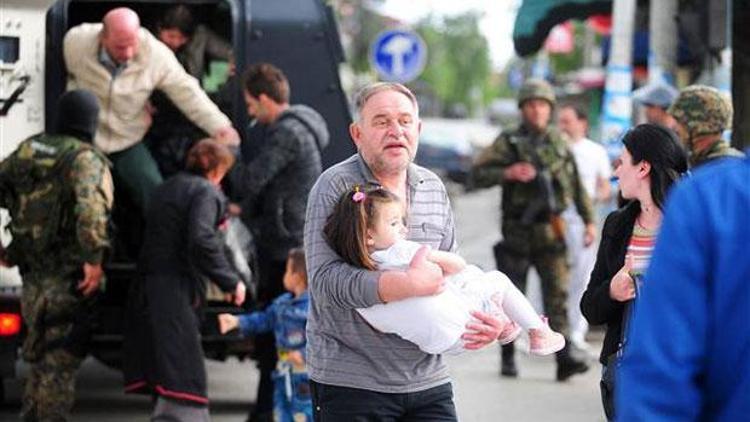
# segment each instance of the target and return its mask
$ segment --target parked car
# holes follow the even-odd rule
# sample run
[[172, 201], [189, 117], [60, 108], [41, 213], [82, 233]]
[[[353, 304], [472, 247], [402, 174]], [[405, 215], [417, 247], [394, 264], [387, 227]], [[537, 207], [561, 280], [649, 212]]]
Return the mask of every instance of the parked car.
[[451, 180], [465, 185], [469, 178], [475, 150], [468, 137], [457, 130], [451, 130], [447, 128], [439, 128], [432, 126], [424, 125], [415, 160], [417, 164], [426, 167]]

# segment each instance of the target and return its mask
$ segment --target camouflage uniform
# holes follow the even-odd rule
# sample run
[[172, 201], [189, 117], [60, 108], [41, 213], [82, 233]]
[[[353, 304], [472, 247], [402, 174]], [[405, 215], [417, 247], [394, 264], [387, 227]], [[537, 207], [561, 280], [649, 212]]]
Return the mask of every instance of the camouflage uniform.
[[[714, 88], [701, 85], [693, 85], [682, 90], [676, 100], [668, 111], [687, 132], [687, 139], [683, 138], [683, 142], [689, 148], [691, 168], [716, 159], [728, 157], [743, 157], [743, 153], [731, 147], [721, 136], [723, 131], [730, 126], [733, 112], [731, 100]], [[698, 137], [709, 138], [698, 142], [703, 147], [700, 151], [696, 151], [696, 142]], [[709, 146], [704, 146], [706, 142]]]
[[[23, 356], [31, 366], [24, 393], [22, 415], [28, 421], [66, 420], [74, 400], [74, 383], [75, 373], [85, 355], [85, 344], [88, 332], [82, 331], [80, 322], [90, 314], [92, 298], [82, 298], [76, 287], [82, 276], [83, 263], [97, 264], [101, 262], [104, 251], [109, 245], [107, 227], [113, 192], [108, 160], [91, 146], [69, 136], [59, 135], [38, 135], [23, 142], [18, 149], [0, 164], [0, 206], [9, 209], [11, 216], [10, 231], [14, 238], [6, 253], [10, 263], [19, 266], [24, 282], [22, 298], [22, 312], [27, 328], [27, 335], [23, 347]], [[35, 178], [52, 172], [53, 166], [59, 178], [53, 186], [62, 189], [55, 195], [61, 199], [59, 206], [49, 209], [43, 224], [36, 224], [29, 227], [19, 227], [17, 221], [33, 212], [34, 194], [23, 195], [23, 187], [34, 183]], [[52, 225], [56, 233], [45, 232]]]
[[530, 264], [535, 267], [541, 278], [544, 304], [551, 328], [568, 336], [567, 293], [568, 273], [565, 240], [556, 235], [547, 212], [543, 212], [530, 224], [521, 223], [522, 216], [531, 202], [539, 199], [542, 194], [540, 186], [533, 181], [527, 183], [505, 180], [502, 172], [509, 166], [518, 162], [534, 162], [534, 155], [538, 156], [542, 166], [551, 173], [554, 201], [558, 206], [554, 213], [560, 213], [573, 201], [585, 224], [592, 223], [592, 208], [589, 198], [581, 184], [573, 157], [557, 130], [550, 128], [540, 134], [533, 134], [525, 125], [517, 129], [502, 133], [491, 146], [480, 154], [474, 169], [474, 177], [477, 187], [502, 186], [502, 258], [499, 269], [505, 272], [521, 291], [525, 291], [527, 274]]
[[[532, 264], [540, 275], [544, 306], [551, 328], [567, 337], [570, 331], [567, 312], [568, 284], [568, 268], [563, 224], [560, 215], [573, 201], [585, 225], [592, 222], [592, 206], [580, 180], [575, 162], [559, 132], [551, 127], [535, 132], [525, 121], [519, 128], [500, 134], [493, 144], [481, 153], [474, 167], [472, 176], [477, 187], [501, 186], [503, 192], [501, 213], [503, 241], [495, 246], [495, 256], [499, 270], [504, 271], [521, 291], [525, 292], [528, 269]], [[552, 108], [555, 103], [554, 91], [546, 81], [530, 79], [520, 89], [518, 99], [520, 109], [527, 100], [536, 99], [546, 100]], [[585, 372], [588, 368], [585, 362], [572, 357], [567, 346], [557, 353], [557, 379], [562, 382], [575, 373]], [[521, 162], [532, 163], [536, 169], [537, 178], [526, 183], [505, 179], [504, 172], [509, 166]], [[501, 375], [518, 376], [514, 360], [514, 348], [512, 343], [502, 347]]]

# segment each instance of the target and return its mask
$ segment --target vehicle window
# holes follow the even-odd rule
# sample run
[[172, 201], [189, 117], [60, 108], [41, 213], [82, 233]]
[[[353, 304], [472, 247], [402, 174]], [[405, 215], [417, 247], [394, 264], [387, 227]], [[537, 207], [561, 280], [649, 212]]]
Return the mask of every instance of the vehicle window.
[[[192, 38], [183, 46], [176, 49], [175, 54], [188, 72], [197, 77], [208, 94], [218, 92], [231, 74], [232, 61], [229, 53], [232, 49], [231, 9], [228, 2], [223, 0], [208, 0], [203, 2], [192, 2], [183, 4], [192, 19], [192, 27], [196, 29]], [[100, 22], [103, 15], [114, 7], [124, 6], [135, 10], [141, 19], [141, 24], [159, 38], [160, 29], [171, 10], [177, 7], [179, 3], [167, 2], [106, 2], [72, 1], [68, 8], [68, 28], [87, 22]], [[175, 19], [181, 19], [184, 15], [172, 13], [172, 23]], [[166, 39], [161, 39], [169, 46], [177, 46]]]

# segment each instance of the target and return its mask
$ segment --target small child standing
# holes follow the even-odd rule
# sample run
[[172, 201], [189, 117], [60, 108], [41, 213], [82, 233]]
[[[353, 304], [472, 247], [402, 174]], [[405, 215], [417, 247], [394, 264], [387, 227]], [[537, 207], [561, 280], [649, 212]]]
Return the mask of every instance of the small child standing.
[[304, 251], [300, 248], [293, 248], [288, 255], [283, 282], [284, 288], [289, 292], [279, 296], [264, 310], [237, 316], [225, 313], [218, 316], [220, 330], [222, 334], [238, 328], [243, 335], [274, 332], [277, 350], [279, 355], [277, 367], [273, 375], [274, 385], [274, 421], [286, 422], [299, 421], [312, 421], [312, 399], [308, 375], [305, 366], [306, 337], [305, 333], [309, 302]]
[[[498, 339], [503, 345], [514, 341], [524, 328], [529, 333], [530, 353], [537, 355], [551, 354], [563, 348], [565, 341], [562, 335], [551, 330], [544, 319], [539, 316], [525, 297], [504, 274], [498, 271], [484, 272], [476, 266], [468, 265], [462, 257], [450, 252], [429, 250], [426, 258], [441, 267], [447, 277], [444, 290], [437, 295], [417, 297], [356, 310], [373, 327], [382, 332], [395, 334], [415, 344], [427, 354], [456, 354], [465, 351], [461, 337], [466, 330], [466, 324], [471, 321], [470, 311], [477, 310], [494, 315], [497, 319], [509, 321]], [[341, 197], [325, 226], [324, 233], [330, 246], [349, 264], [373, 270], [406, 270], [417, 252], [424, 246], [406, 239], [406, 219], [403, 204], [395, 194], [383, 189], [375, 189], [365, 193], [356, 187]]]

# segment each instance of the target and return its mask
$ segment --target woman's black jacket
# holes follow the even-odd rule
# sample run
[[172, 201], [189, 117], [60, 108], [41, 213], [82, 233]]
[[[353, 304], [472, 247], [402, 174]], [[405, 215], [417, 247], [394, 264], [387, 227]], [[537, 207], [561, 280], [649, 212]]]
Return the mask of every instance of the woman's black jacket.
[[640, 210], [640, 204], [636, 201], [632, 201], [623, 207], [609, 214], [604, 224], [596, 261], [588, 286], [581, 299], [580, 307], [583, 315], [591, 325], [607, 324], [607, 328], [600, 357], [600, 362], [605, 363], [608, 356], [617, 350], [621, 338], [622, 320], [626, 302], [619, 302], [611, 298], [609, 294], [610, 283], [613, 276], [623, 267], [628, 244], [630, 240], [635, 222]]

